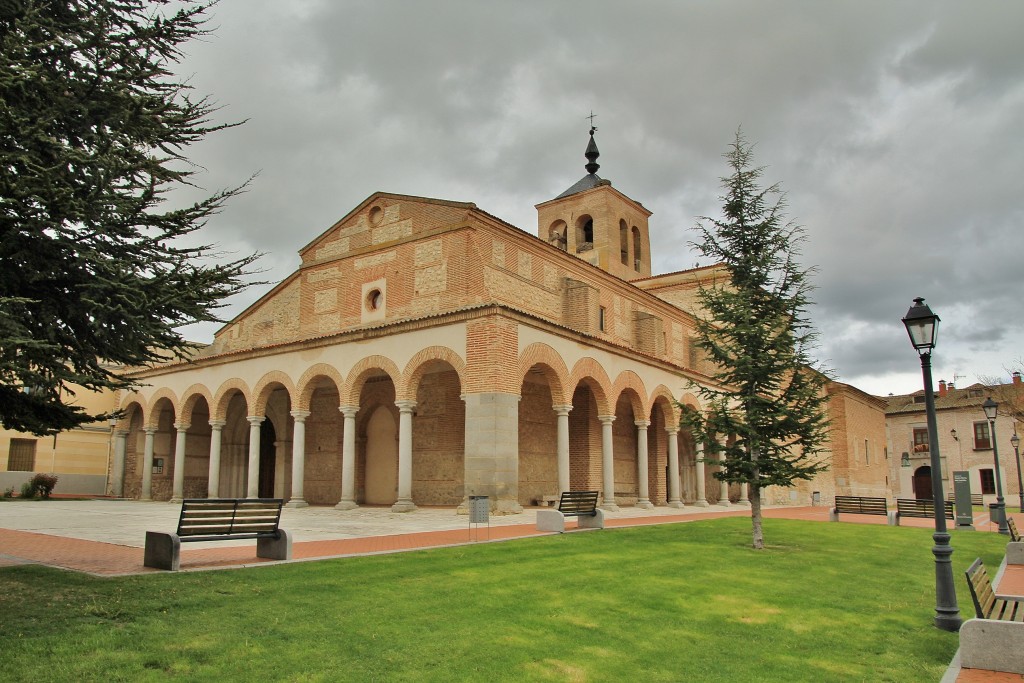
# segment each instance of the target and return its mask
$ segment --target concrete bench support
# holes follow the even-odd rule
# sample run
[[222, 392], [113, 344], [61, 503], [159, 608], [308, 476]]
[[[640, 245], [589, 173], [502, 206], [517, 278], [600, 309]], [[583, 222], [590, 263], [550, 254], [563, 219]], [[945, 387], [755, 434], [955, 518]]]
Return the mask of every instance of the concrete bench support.
[[257, 557], [266, 559], [281, 560], [288, 560], [292, 559], [292, 536], [288, 531], [278, 528], [278, 538], [262, 537], [257, 539]]
[[1024, 542], [1011, 542], [1006, 545], [1005, 564], [1014, 565], [1019, 565], [1024, 564]]
[[179, 536], [174, 533], [147, 531], [145, 540], [144, 555], [144, 566], [152, 568], [174, 571], [178, 570], [180, 566], [180, 548], [181, 544]]
[[1024, 650], [1024, 623], [973, 618], [963, 622], [959, 634], [961, 667], [972, 668], [1024, 674], [1024, 659], [1021, 655]]
[[[537, 529], [540, 531], [548, 531], [552, 532], [563, 533], [566, 529], [565, 525], [566, 517], [561, 511], [545, 509], [537, 511]], [[600, 509], [596, 509], [593, 516], [582, 515], [577, 517], [578, 525], [579, 528], [594, 528], [603, 529], [605, 525], [604, 518], [604, 512]]]

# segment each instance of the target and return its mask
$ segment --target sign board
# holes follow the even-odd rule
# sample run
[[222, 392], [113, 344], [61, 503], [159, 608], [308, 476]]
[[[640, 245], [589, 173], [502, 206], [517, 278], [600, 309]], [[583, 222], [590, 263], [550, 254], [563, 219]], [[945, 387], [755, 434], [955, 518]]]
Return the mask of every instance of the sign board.
[[973, 528], [973, 514], [969, 473], [968, 471], [953, 471], [953, 478], [955, 502], [955, 515], [957, 528]]

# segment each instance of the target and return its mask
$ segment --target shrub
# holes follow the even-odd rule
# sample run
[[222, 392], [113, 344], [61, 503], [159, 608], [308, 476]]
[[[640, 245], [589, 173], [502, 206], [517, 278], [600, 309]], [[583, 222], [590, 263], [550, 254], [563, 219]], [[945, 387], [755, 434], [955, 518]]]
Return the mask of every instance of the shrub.
[[22, 484], [20, 491], [20, 498], [25, 499], [32, 499], [36, 497], [35, 488], [31, 481], [29, 481]]
[[15, 489], [13, 486], [8, 488], [4, 491], [3, 496], [5, 498], [14, 498]]
[[58, 480], [58, 476], [39, 473], [34, 476], [30, 482], [35, 492], [44, 499], [48, 499], [56, 485]]

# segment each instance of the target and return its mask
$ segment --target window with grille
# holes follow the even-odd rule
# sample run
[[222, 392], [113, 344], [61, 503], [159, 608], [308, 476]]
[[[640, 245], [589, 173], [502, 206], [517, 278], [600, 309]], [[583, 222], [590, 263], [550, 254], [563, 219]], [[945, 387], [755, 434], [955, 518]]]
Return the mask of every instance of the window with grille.
[[35, 467], [36, 439], [11, 439], [10, 444], [7, 469], [10, 471], [34, 471]]
[[914, 453], [929, 452], [929, 441], [927, 428], [913, 428], [913, 449]]

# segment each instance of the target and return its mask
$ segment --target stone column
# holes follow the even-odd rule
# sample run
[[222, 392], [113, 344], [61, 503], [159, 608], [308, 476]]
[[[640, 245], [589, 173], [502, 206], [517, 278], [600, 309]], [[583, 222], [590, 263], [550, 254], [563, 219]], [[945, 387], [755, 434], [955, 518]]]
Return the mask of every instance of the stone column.
[[392, 512], [405, 512], [417, 509], [411, 497], [412, 477], [412, 458], [413, 454], [412, 433], [412, 423], [413, 411], [416, 405], [414, 401], [396, 401], [400, 412], [399, 431], [398, 495], [397, 499], [392, 508]]
[[553, 407], [557, 415], [557, 470], [559, 494], [570, 490], [570, 459], [569, 436], [569, 413], [572, 409], [572, 405], [557, 405]]
[[740, 498], [737, 503], [737, 505], [745, 507], [750, 507], [749, 494], [749, 484], [744, 482], [740, 486]]
[[638, 464], [638, 498], [637, 507], [644, 509], [650, 509], [654, 507], [649, 498], [649, 464], [648, 441], [648, 428], [651, 422], [644, 420], [636, 420], [635, 424], [637, 428]]
[[222, 445], [222, 430], [226, 423], [225, 420], [210, 419], [209, 423], [211, 427], [210, 448], [208, 480], [208, 498], [219, 498], [220, 477]]
[[124, 493], [124, 485], [125, 463], [126, 456], [128, 431], [124, 430], [117, 430], [114, 434], [114, 460], [112, 465], [111, 480], [111, 494], [116, 497], [123, 497]]
[[[522, 507], [518, 500], [518, 460], [519, 453], [518, 428], [518, 409], [520, 397], [516, 394], [497, 392], [466, 393], [462, 397], [466, 405], [465, 428], [465, 446], [464, 495], [486, 495], [490, 498], [491, 513], [496, 515], [517, 514], [522, 512]], [[459, 510], [467, 509], [464, 504]]]
[[142, 479], [142, 487], [140, 497], [141, 500], [152, 500], [152, 472], [154, 457], [154, 440], [157, 429], [152, 427], [146, 427], [145, 433], [144, 457]]
[[[720, 486], [719, 497], [717, 505], [720, 506], [727, 507], [731, 506], [728, 495], [729, 491], [728, 490], [729, 486], [727, 482], [723, 481], [720, 481]], [[724, 471], [724, 464], [726, 457], [724, 451], [720, 451], [718, 459]]]
[[356, 430], [356, 418], [359, 408], [351, 406], [338, 407], [344, 417], [342, 465], [341, 498], [335, 508], [341, 510], [350, 510], [358, 507], [355, 497]]
[[250, 425], [249, 434], [247, 478], [247, 498], [257, 498], [258, 494], [261, 432], [260, 427], [265, 417], [253, 415], [246, 418]]
[[616, 419], [614, 415], [597, 416], [602, 425], [602, 468], [604, 501], [600, 509], [617, 512], [619, 508], [615, 502], [614, 493], [614, 474], [612, 422]]
[[185, 459], [185, 454], [187, 431], [190, 425], [186, 423], [179, 423], [174, 425], [177, 431], [176, 438], [174, 460], [174, 472], [172, 497], [170, 502], [175, 503], [180, 503], [183, 498]]
[[684, 507], [680, 493], [681, 489], [679, 459], [678, 450], [678, 427], [666, 427], [668, 447], [669, 475], [669, 497], [668, 506], [674, 508], [680, 508]]
[[294, 420], [292, 446], [292, 476], [291, 497], [285, 507], [294, 508], [306, 507], [309, 505], [303, 498], [305, 445], [305, 419], [310, 415], [310, 411], [300, 410], [294, 410], [290, 413]]
[[705, 476], [704, 447], [704, 443], [697, 443], [695, 449], [695, 462], [696, 496], [695, 506], [700, 507], [709, 507], [709, 503], [707, 499]]

